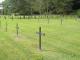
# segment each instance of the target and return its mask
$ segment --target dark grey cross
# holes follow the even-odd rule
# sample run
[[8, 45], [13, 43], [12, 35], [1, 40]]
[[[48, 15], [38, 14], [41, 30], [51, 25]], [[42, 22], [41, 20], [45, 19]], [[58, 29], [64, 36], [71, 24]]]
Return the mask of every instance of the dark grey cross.
[[23, 17], [20, 16], [19, 18], [21, 19]]
[[64, 15], [62, 15], [61, 20], [61, 24], [63, 24], [63, 21]]
[[19, 27], [17, 22], [16, 27], [16, 32], [18, 38], [19, 32]]
[[61, 17], [61, 24], [63, 24], [63, 19]]
[[6, 16], [4, 16], [4, 19], [6, 19]]
[[1, 19], [0, 21], [0, 29], [1, 27]]
[[42, 46], [41, 39], [42, 35], [45, 36], [45, 33], [42, 33], [41, 28], [40, 26], [39, 28], [39, 32], [36, 32], [36, 34], [39, 34], [39, 49], [42, 50]]
[[8, 29], [8, 24], [6, 20], [6, 33]]
[[27, 17], [24, 15], [23, 18], [24, 19]]
[[50, 20], [48, 15], [47, 14], [48, 25], [50, 22]]
[[11, 19], [13, 20], [14, 19], [12, 15]]

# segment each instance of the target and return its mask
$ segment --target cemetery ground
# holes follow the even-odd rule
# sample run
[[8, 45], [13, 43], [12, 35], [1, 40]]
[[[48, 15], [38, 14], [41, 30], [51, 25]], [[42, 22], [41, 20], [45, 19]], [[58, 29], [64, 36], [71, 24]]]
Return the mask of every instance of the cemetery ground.
[[[5, 19], [4, 17], [0, 17], [0, 60], [80, 60], [80, 21], [79, 21], [80, 19], [73, 16], [74, 17], [70, 16], [60, 17], [55, 16], [52, 18], [46, 19], [48, 18], [40, 19], [35, 18], [37, 19], [29, 18], [30, 19], [25, 18], [27, 19], [20, 19], [14, 18], [16, 19], [11, 19], [8, 17]], [[42, 50], [39, 50], [38, 44], [39, 42], [39, 38], [38, 34], [35, 33], [39, 31], [39, 27], [41, 26], [43, 34], [44, 32], [45, 34], [45, 36], [42, 36]], [[16, 26], [18, 23], [18, 37], [17, 35]]]

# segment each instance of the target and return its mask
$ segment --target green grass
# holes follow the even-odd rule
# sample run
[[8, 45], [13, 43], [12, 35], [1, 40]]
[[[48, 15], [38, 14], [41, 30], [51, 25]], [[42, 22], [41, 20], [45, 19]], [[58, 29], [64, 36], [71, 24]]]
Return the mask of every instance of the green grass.
[[[1, 20], [0, 35], [0, 60], [80, 60], [80, 21], [79, 21], [80, 19], [76, 20], [75, 19], [77, 18], [71, 17], [64, 17], [63, 19], [63, 23], [61, 26], [61, 17], [55, 17], [51, 19], [49, 19], [50, 21], [49, 25], [47, 19], [38, 19], [40, 20], [36, 19], [13, 19], [13, 20], [8, 18], [5, 20], [6, 19], [2, 18], [0, 20]], [[40, 25], [42, 28], [42, 32], [46, 33], [45, 34], [45, 36], [42, 36], [42, 50], [41, 52], [38, 48], [38, 35], [35, 33], [38, 31], [39, 27]], [[19, 37], [16, 36], [16, 23], [19, 23], [19, 29], [20, 27], [19, 33]], [[6, 27], [6, 21], [8, 22], [8, 31], [7, 33], [5, 29]]]

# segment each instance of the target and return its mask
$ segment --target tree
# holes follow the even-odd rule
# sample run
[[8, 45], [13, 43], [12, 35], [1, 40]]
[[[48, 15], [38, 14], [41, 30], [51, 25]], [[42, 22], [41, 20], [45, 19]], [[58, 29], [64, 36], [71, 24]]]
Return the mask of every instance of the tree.
[[[39, 14], [70, 14], [73, 10], [72, 11], [73, 1], [75, 0], [5, 0], [4, 5], [5, 11], [9, 10], [7, 11], [10, 11], [7, 13], [19, 13], [21, 15], [26, 15]], [[8, 5], [8, 9], [7, 7]], [[12, 7], [9, 7], [10, 6]]]

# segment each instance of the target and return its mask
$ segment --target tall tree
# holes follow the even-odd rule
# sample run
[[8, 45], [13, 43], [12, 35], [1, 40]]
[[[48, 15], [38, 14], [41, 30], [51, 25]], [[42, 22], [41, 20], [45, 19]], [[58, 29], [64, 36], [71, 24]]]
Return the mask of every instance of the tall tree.
[[[72, 9], [73, 3], [74, 0], [5, 0], [4, 4], [5, 10], [6, 12], [8, 9], [9, 12], [7, 13], [17, 13], [22, 15], [26, 15], [39, 14], [67, 14], [71, 13]], [[11, 7], [10, 8], [10, 6], [11, 6]]]

